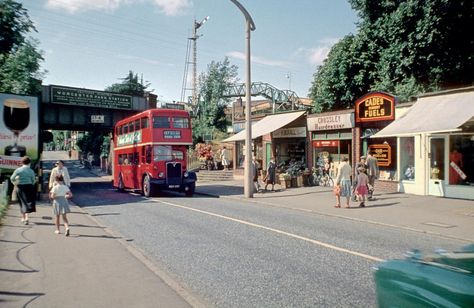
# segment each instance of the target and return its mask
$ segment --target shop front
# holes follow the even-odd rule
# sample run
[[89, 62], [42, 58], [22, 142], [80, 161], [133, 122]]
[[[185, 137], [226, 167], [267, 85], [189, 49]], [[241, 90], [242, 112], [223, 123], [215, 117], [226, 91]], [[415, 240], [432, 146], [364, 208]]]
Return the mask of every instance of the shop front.
[[352, 146], [352, 130], [354, 126], [354, 115], [351, 109], [342, 111], [332, 112], [318, 114], [308, 115], [307, 120], [307, 128], [310, 133], [311, 145], [308, 157], [309, 165], [313, 167], [320, 167], [328, 163], [334, 177], [339, 163], [346, 157], [351, 158]]
[[[306, 138], [305, 115], [306, 111], [281, 113], [268, 115], [252, 125], [251, 131], [252, 137], [252, 152], [256, 159], [260, 165], [261, 169], [265, 170], [269, 160], [274, 156], [276, 160], [277, 165], [284, 169], [288, 165], [297, 161], [306, 164]], [[224, 140], [224, 142], [235, 142], [235, 154], [236, 160], [234, 168], [236, 174], [243, 174], [244, 163], [245, 159], [245, 140], [246, 130], [243, 130], [238, 133]]]
[[397, 138], [392, 138], [376, 139], [371, 137], [391, 123], [395, 118], [395, 97], [386, 93], [380, 92], [372, 92], [363, 96], [356, 101], [355, 106], [354, 153], [353, 167], [359, 161], [361, 156], [366, 156], [370, 151], [377, 159], [380, 172], [378, 180], [376, 184], [377, 190], [390, 191], [396, 191], [398, 183], [397, 170], [398, 170], [397, 157]]
[[401, 117], [375, 135], [373, 139], [384, 140], [388, 138], [396, 138], [398, 146], [398, 163], [399, 191], [413, 194], [441, 196], [455, 198], [474, 199], [474, 87], [460, 89], [428, 94], [419, 97], [416, 103]]

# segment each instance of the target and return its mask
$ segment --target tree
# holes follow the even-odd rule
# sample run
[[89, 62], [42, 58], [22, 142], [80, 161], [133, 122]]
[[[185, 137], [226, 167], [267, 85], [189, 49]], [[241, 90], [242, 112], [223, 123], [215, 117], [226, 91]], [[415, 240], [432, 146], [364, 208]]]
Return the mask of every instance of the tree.
[[229, 99], [223, 97], [224, 92], [238, 80], [237, 77], [238, 66], [230, 64], [229, 59], [226, 57], [223, 62], [217, 62], [213, 61], [208, 65], [207, 72], [200, 74], [199, 78], [198, 101], [195, 112], [195, 119], [193, 126], [193, 137], [195, 141], [200, 140], [204, 134], [213, 134], [216, 130], [222, 132], [226, 131], [227, 125], [225, 114], [225, 109], [229, 102]]
[[134, 74], [134, 72], [130, 70], [127, 76], [123, 78], [121, 78], [122, 82], [113, 84], [105, 89], [106, 91], [123, 94], [138, 96], [144, 96], [148, 87], [149, 87], [150, 83], [144, 83], [142, 76], [139, 80], [138, 74]]
[[37, 41], [33, 40], [27, 40], [13, 53], [6, 55], [0, 55], [0, 77], [0, 92], [8, 92], [20, 94], [40, 95], [41, 91], [41, 80], [47, 72], [45, 71], [40, 71], [41, 65], [40, 63], [43, 59], [41, 52], [37, 50]]
[[37, 31], [29, 17], [26, 9], [21, 4], [11, 0], [0, 0], [0, 55], [8, 54], [9, 53], [24, 43], [26, 35], [31, 31]]
[[103, 148], [107, 143], [110, 147], [110, 140], [108, 134], [100, 131], [91, 131], [86, 133], [77, 140], [77, 145], [83, 154], [91, 153], [97, 156], [102, 156], [100, 155], [107, 150]]
[[[350, 0], [352, 6], [358, 13], [361, 20], [358, 26], [359, 32], [350, 43], [347, 37], [333, 47], [326, 60], [315, 74], [309, 96], [315, 101], [314, 111], [325, 111], [334, 108], [351, 107], [355, 99], [368, 91], [376, 90], [389, 92], [404, 100], [423, 92], [462, 86], [471, 85], [474, 79], [472, 73], [474, 66], [474, 35], [469, 30], [473, 19], [474, 5], [473, 1], [422, 0], [381, 1], [375, 0]], [[348, 48], [344, 52], [338, 51], [342, 45]]]
[[25, 36], [31, 31], [36, 31], [32, 22], [29, 18], [27, 11], [21, 4], [11, 0], [0, 0], [0, 91], [9, 92], [20, 94], [38, 95], [41, 90], [41, 80], [46, 72], [40, 70], [40, 63], [44, 60], [42, 56], [42, 52], [37, 49], [38, 42]]

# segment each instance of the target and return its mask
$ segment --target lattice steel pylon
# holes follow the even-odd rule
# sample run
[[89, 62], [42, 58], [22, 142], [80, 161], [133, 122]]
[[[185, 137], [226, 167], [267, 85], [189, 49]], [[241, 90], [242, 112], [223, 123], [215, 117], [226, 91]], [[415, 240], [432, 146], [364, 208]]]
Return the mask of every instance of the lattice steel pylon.
[[[186, 91], [191, 89], [192, 93], [191, 101], [189, 102], [193, 110], [196, 108], [197, 102], [197, 39], [202, 36], [197, 34], [197, 30], [211, 17], [207, 16], [200, 23], [194, 20], [193, 27], [193, 33], [192, 37], [188, 38], [187, 48], [186, 53], [185, 66], [182, 83], [181, 100], [183, 102], [185, 102]], [[192, 88], [187, 88], [187, 80], [188, 76], [189, 64], [193, 64]], [[190, 54], [191, 42], [193, 47], [193, 57], [192, 61], [189, 60]]]
[[[294, 91], [288, 90], [281, 90], [267, 83], [259, 82], [253, 82], [251, 85], [251, 96], [261, 96], [271, 100], [272, 104], [273, 113], [281, 111], [295, 110], [299, 110], [306, 109], [306, 106], [301, 103], [298, 96]], [[228, 88], [226, 92], [224, 93], [224, 97], [245, 97], [245, 83], [242, 84], [237, 84]]]

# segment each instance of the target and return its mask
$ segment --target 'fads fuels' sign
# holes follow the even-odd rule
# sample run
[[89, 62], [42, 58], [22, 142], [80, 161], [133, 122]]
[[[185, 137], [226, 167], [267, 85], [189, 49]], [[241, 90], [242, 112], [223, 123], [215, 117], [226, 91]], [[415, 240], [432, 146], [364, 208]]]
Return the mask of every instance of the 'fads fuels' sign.
[[379, 92], [372, 92], [374, 93], [369, 93], [358, 99], [355, 104], [355, 112], [356, 122], [362, 122], [381, 121], [394, 120], [395, 110], [395, 98], [387, 94]]

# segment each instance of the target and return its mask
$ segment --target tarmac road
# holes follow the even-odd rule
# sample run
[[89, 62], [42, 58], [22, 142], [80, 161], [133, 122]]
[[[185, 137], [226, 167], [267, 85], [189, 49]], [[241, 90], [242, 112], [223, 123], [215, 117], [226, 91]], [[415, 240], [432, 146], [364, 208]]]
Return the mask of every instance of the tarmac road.
[[[367, 222], [336, 217], [260, 203], [237, 198], [218, 198], [199, 195], [193, 198], [185, 198], [178, 194], [165, 193], [158, 197], [147, 199], [132, 193], [117, 193], [106, 184], [97, 185], [83, 193], [76, 187], [75, 202], [111, 229], [117, 230], [156, 265], [164, 270], [180, 285], [203, 300], [206, 306], [223, 307], [289, 307], [317, 306], [322, 307], [372, 307], [376, 306], [372, 269], [380, 260], [400, 257], [411, 248], [432, 251], [437, 248], [456, 249], [469, 241], [451, 239], [434, 234], [424, 234], [416, 231]], [[300, 205], [301, 197], [293, 197], [292, 202], [287, 202], [287, 206]], [[101, 199], [90, 197], [101, 195]], [[273, 199], [264, 201], [271, 204]]]
[[306, 187], [272, 193], [256, 194], [253, 200], [242, 199], [243, 190], [240, 182], [198, 183], [197, 194], [194, 198], [185, 198], [179, 194], [165, 194], [148, 199], [133, 193], [118, 193], [110, 185], [110, 177], [99, 178], [73, 161], [66, 161], [73, 179], [74, 202], [80, 206], [71, 213], [72, 233], [70, 238], [53, 235], [49, 205], [43, 203], [27, 227], [19, 225], [17, 209], [13, 206], [0, 233], [0, 304], [4, 307], [18, 307], [19, 303], [30, 303], [28, 307], [72, 307], [157, 307], [245, 307], [296, 307], [307, 306], [330, 307], [372, 307], [376, 305], [372, 269], [382, 259], [401, 258], [408, 249], [417, 248], [428, 251], [440, 248], [451, 250], [473, 242], [473, 201], [394, 194], [380, 196], [366, 208], [336, 209], [332, 207], [334, 200], [329, 189]]

